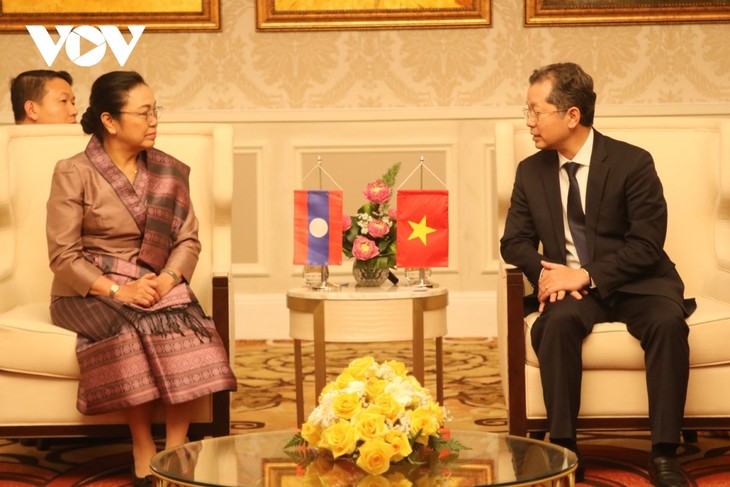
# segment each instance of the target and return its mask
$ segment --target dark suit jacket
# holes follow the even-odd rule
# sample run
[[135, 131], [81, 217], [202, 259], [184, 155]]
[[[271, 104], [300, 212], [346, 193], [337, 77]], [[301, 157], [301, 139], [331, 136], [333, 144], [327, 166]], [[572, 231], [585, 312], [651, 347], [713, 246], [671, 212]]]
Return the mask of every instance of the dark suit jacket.
[[[684, 285], [673, 263], [663, 249], [667, 226], [667, 208], [662, 186], [657, 174], [651, 155], [644, 149], [607, 137], [594, 130], [594, 143], [586, 193], [586, 235], [590, 262], [585, 265], [603, 299], [618, 291], [633, 294], [661, 295], [673, 299], [682, 306], [687, 316], [694, 310], [694, 304], [683, 300]], [[501, 240], [501, 254], [505, 261], [521, 269], [533, 285], [537, 283], [541, 269], [540, 260], [566, 264], [566, 247], [559, 179], [559, 159], [556, 151], [542, 150], [520, 162], [517, 169], [504, 235]], [[541, 243], [542, 255], [538, 250]]]

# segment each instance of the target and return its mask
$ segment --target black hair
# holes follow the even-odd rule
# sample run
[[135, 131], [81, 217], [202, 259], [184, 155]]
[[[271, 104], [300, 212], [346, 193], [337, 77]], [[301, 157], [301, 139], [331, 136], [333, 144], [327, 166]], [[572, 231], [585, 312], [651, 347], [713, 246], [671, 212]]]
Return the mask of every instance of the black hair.
[[555, 63], [536, 69], [529, 78], [530, 85], [548, 79], [552, 81], [553, 85], [551, 92], [546, 101], [562, 110], [566, 110], [572, 107], [577, 107], [581, 114], [580, 123], [585, 126], [592, 127], [595, 111], [596, 94], [594, 90], [593, 79], [576, 63]]
[[106, 130], [101, 120], [101, 115], [107, 111], [113, 117], [118, 116], [128, 99], [130, 90], [141, 84], [146, 84], [142, 76], [134, 71], [114, 71], [105, 74], [96, 79], [92, 85], [89, 100], [89, 105], [81, 119], [81, 125], [85, 133], [96, 135], [102, 142], [106, 134]]
[[25, 102], [29, 100], [40, 103], [47, 92], [46, 83], [53, 79], [59, 78], [66, 81], [69, 85], [73, 85], [73, 80], [70, 74], [65, 71], [41, 70], [30, 70], [21, 73], [10, 81], [11, 104], [16, 124], [21, 122], [26, 118], [25, 106]]

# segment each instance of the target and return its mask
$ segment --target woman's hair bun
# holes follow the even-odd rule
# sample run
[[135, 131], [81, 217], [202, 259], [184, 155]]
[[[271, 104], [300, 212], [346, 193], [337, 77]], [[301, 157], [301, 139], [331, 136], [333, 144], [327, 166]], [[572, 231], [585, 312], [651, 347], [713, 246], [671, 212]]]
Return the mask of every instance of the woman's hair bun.
[[92, 107], [88, 107], [82, 116], [80, 123], [85, 134], [94, 134], [100, 123], [100, 117]]

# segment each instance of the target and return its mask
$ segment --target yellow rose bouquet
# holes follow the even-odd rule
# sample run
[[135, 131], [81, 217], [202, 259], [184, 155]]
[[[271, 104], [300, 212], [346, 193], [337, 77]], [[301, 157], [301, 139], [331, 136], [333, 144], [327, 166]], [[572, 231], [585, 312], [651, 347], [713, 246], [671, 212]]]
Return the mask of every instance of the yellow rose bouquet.
[[[404, 482], [396, 485], [412, 485], [405, 482], [406, 477], [414, 478], [420, 476], [429, 457], [443, 460], [451, 458], [466, 446], [450, 438], [444, 424], [450, 419], [446, 409], [433, 400], [429, 392], [412, 376], [407, 373], [405, 365], [397, 361], [387, 361], [379, 364], [371, 357], [364, 357], [352, 361], [336, 380], [325, 387], [320, 396], [318, 404], [300, 430], [285, 447], [295, 447], [295, 453], [291, 455], [302, 466], [306, 467], [304, 474], [307, 485], [380, 485], [378, 481], [397, 480], [388, 476], [402, 476]], [[420, 473], [414, 477], [414, 470]]]

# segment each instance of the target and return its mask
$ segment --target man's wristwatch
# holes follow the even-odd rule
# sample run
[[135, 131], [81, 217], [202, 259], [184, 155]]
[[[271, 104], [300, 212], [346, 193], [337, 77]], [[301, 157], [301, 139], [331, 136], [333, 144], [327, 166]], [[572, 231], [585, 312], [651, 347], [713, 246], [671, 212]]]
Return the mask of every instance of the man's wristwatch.
[[116, 294], [119, 290], [120, 289], [120, 285], [116, 283], [115, 283], [110, 287], [109, 296], [110, 298], [114, 299]]

